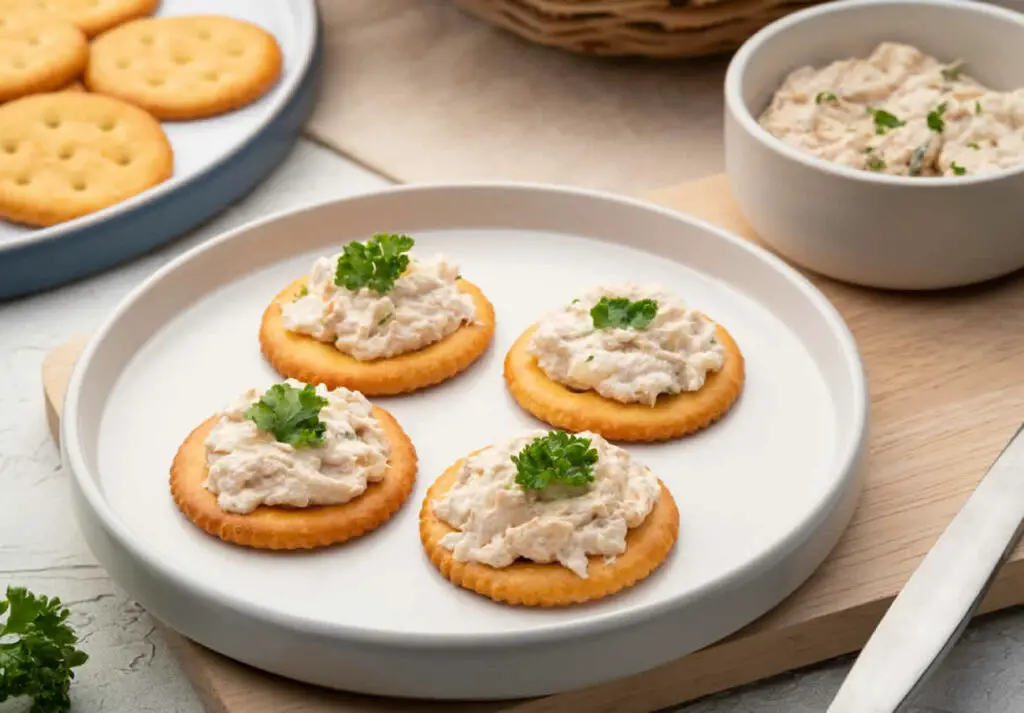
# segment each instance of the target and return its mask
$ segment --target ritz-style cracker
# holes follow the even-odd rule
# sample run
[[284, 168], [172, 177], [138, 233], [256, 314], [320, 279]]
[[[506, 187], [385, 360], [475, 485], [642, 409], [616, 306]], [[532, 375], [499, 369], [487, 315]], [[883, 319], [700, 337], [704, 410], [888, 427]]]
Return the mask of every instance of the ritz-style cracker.
[[152, 14], [159, 4], [160, 0], [45, 0], [44, 4], [36, 0], [15, 0], [27, 4], [42, 5], [47, 12], [61, 17], [75, 24], [89, 37], [93, 37], [107, 30], [131, 20]]
[[626, 551], [611, 561], [602, 556], [590, 556], [587, 568], [588, 577], [584, 579], [558, 563], [537, 563], [521, 559], [506, 567], [496, 568], [476, 562], [455, 560], [451, 551], [441, 544], [442, 538], [455, 530], [436, 516], [431, 503], [445, 494], [455, 484], [465, 460], [460, 460], [448, 469], [431, 485], [421, 507], [419, 528], [422, 545], [429, 559], [450, 582], [501, 603], [537, 607], [563, 607], [601, 598], [631, 587], [648, 576], [666, 560], [679, 534], [679, 511], [671, 494], [660, 480], [660, 495], [657, 503], [640, 526], [629, 530], [626, 536]]
[[282, 69], [282, 53], [274, 36], [258, 26], [235, 18], [207, 15], [147, 18], [134, 20], [104, 33], [92, 42], [85, 82], [90, 91], [115, 96], [139, 106], [162, 120], [191, 120], [214, 116], [246, 106], [266, 94], [279, 79]]
[[536, 324], [522, 334], [507, 353], [504, 364], [504, 375], [509, 390], [520, 406], [541, 420], [553, 426], [573, 431], [590, 430], [612, 440], [640, 442], [668, 440], [690, 434], [708, 426], [723, 416], [740, 396], [745, 380], [744, 359], [735, 341], [724, 327], [717, 325], [715, 333], [725, 352], [725, 362], [722, 371], [709, 373], [704, 384], [699, 390], [660, 396], [653, 406], [640, 403], [623, 403], [605, 398], [594, 391], [574, 391], [548, 377], [528, 350]]
[[344, 387], [359, 391], [366, 395], [396, 395], [413, 391], [443, 382], [467, 368], [486, 350], [493, 337], [495, 326], [495, 309], [476, 285], [461, 279], [457, 283], [460, 291], [472, 296], [475, 307], [474, 323], [465, 324], [444, 338], [419, 350], [370, 361], [361, 361], [341, 352], [332, 345], [286, 329], [283, 323], [281, 305], [292, 301], [302, 293], [307, 283], [307, 276], [294, 282], [277, 295], [264, 312], [259, 333], [262, 352], [275, 370], [283, 376], [311, 383], [323, 383], [329, 388]]
[[385, 410], [375, 406], [373, 413], [381, 424], [391, 447], [388, 472], [382, 481], [368, 484], [365, 492], [344, 504], [298, 508], [261, 505], [251, 512], [244, 514], [226, 512], [219, 507], [217, 497], [204, 486], [208, 471], [205, 442], [218, 417], [212, 417], [193, 430], [178, 450], [170, 472], [170, 488], [173, 499], [183, 514], [204, 531], [227, 542], [258, 549], [286, 550], [309, 549], [341, 543], [364, 534], [384, 524], [406, 501], [414, 485], [417, 469], [417, 455], [412, 443], [396, 420]]
[[48, 226], [89, 214], [117, 203], [157, 185], [172, 175], [174, 160], [171, 145], [159, 122], [142, 110], [113, 98], [77, 91], [66, 90], [20, 98], [0, 106], [0, 216], [31, 226]]
[[58, 90], [78, 78], [85, 69], [88, 59], [88, 45], [85, 35], [74, 24], [57, 16], [42, 12], [35, 5], [11, 0], [0, 0], [0, 104], [25, 96]]

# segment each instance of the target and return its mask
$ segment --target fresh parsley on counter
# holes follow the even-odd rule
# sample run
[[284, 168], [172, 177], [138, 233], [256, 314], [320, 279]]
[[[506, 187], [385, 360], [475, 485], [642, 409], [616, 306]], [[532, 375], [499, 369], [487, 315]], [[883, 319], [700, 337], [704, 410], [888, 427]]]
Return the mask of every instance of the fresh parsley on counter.
[[299, 389], [288, 384], [276, 384], [266, 391], [261, 398], [244, 412], [244, 417], [252, 421], [260, 428], [273, 434], [276, 440], [290, 445], [296, 448], [322, 445], [327, 425], [319, 418], [319, 411], [329, 404], [327, 400], [317, 394], [314, 386], [307, 384], [304, 388]]
[[546, 435], [534, 440], [511, 458], [517, 469], [516, 483], [525, 490], [541, 490], [553, 484], [559, 484], [571, 486], [581, 486], [594, 481], [593, 468], [598, 459], [597, 451], [592, 447], [589, 439], [570, 435], [561, 431], [553, 431]]
[[614, 298], [602, 297], [599, 302], [591, 308], [590, 313], [595, 328], [600, 329], [611, 327], [623, 328], [644, 329], [651, 323], [657, 314], [658, 304], [655, 300], [645, 299], [634, 302], [626, 298], [618, 297]]
[[69, 692], [74, 668], [86, 663], [88, 655], [77, 648], [78, 638], [67, 621], [70, 613], [60, 599], [34, 595], [24, 588], [9, 586], [6, 591], [6, 599], [0, 602], [0, 617], [7, 613], [6, 621], [0, 627], [0, 703], [16, 698], [27, 697], [34, 701], [29, 713], [63, 713], [70, 708]]
[[338, 260], [335, 275], [335, 284], [351, 291], [366, 287], [382, 295], [391, 290], [395, 282], [408, 267], [410, 259], [406, 254], [414, 245], [414, 239], [406, 235], [392, 234], [375, 234], [366, 243], [352, 242], [347, 244]]

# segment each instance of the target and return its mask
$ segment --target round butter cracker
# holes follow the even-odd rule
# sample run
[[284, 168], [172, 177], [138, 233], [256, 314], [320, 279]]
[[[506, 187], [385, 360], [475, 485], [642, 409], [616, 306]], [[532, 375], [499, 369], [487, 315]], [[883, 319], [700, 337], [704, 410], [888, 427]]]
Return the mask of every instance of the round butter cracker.
[[585, 580], [559, 563], [536, 563], [521, 559], [506, 567], [498, 568], [475, 562], [456, 561], [450, 550], [440, 544], [442, 538], [455, 530], [433, 513], [432, 502], [445, 494], [455, 483], [464, 463], [462, 459], [443, 473], [428, 490], [420, 512], [420, 538], [426, 554], [442, 575], [454, 584], [505, 604], [542, 607], [561, 607], [602, 598], [630, 587], [648, 576], [666, 560], [678, 537], [679, 515], [677, 506], [667, 487], [662, 482], [659, 500], [639, 527], [628, 530], [626, 537], [626, 551], [610, 562], [603, 556], [589, 556], [587, 576]]
[[296, 299], [306, 285], [307, 277], [294, 282], [278, 294], [263, 314], [259, 336], [263, 353], [274, 369], [283, 376], [309, 383], [322, 383], [331, 389], [342, 386], [368, 395], [395, 395], [410, 392], [440, 383], [465, 370], [486, 351], [493, 337], [495, 326], [495, 313], [493, 307], [477, 286], [460, 278], [457, 283], [461, 292], [472, 296], [475, 307], [474, 323], [464, 324], [446, 337], [419, 350], [384, 359], [361, 361], [336, 349], [333, 344], [318, 341], [310, 336], [289, 331], [285, 328], [282, 317], [281, 304]]
[[385, 410], [375, 407], [374, 414], [382, 425], [391, 447], [388, 472], [382, 481], [368, 484], [366, 491], [345, 504], [299, 508], [260, 506], [248, 514], [226, 512], [219, 507], [216, 496], [203, 485], [208, 473], [205, 440], [219, 419], [213, 416], [193, 430], [177, 451], [170, 473], [170, 488], [173, 499], [181, 512], [198, 527], [213, 536], [234, 544], [259, 549], [286, 550], [309, 549], [342, 543], [376, 529], [387, 521], [406, 501], [414, 484], [418, 467], [416, 449], [397, 421]]
[[52, 14], [59, 16], [71, 22], [81, 29], [87, 37], [92, 37], [127, 21], [152, 14], [158, 5], [160, 0], [20, 0], [21, 4], [32, 5]]
[[738, 346], [727, 330], [719, 324], [716, 328], [716, 336], [725, 349], [725, 362], [721, 371], [708, 373], [704, 385], [696, 391], [660, 396], [654, 406], [638, 403], [622, 403], [606, 398], [595, 391], [575, 391], [549, 378], [527, 349], [537, 325], [533, 325], [518, 338], [505, 357], [504, 376], [510, 392], [519, 405], [537, 418], [557, 428], [573, 431], [591, 431], [611, 440], [634, 442], [663, 441], [688, 435], [708, 426], [723, 416], [738, 399], [745, 381], [745, 362]]
[[92, 42], [85, 82], [90, 91], [117, 97], [137, 105], [162, 120], [189, 120], [209, 117], [231, 111], [252, 103], [267, 93], [279, 78], [282, 68], [282, 53], [273, 35], [251, 23], [223, 16], [197, 15], [138, 19], [127, 23], [105, 33]]
[[25, 96], [57, 90], [77, 79], [85, 69], [88, 58], [88, 46], [85, 36], [75, 25], [61, 18], [42, 12], [29, 3], [0, 0], [0, 104]]
[[52, 225], [100, 210], [144, 191], [170, 177], [173, 171], [173, 151], [160, 123], [144, 111], [113, 98], [78, 91], [60, 91], [21, 98], [0, 106], [0, 216], [16, 222], [37, 226]]

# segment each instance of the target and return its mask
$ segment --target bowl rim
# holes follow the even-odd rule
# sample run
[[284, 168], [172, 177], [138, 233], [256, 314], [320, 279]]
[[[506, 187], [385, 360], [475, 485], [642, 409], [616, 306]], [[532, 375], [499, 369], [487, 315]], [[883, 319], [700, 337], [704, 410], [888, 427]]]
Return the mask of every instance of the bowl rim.
[[780, 157], [832, 176], [874, 185], [910, 187], [933, 190], [965, 185], [983, 184], [1005, 180], [1024, 174], [1024, 162], [1012, 168], [985, 174], [957, 176], [942, 176], [923, 180], [919, 177], [893, 175], [860, 170], [823, 159], [789, 145], [769, 132], [761, 126], [743, 98], [741, 88], [747, 70], [762, 47], [803, 23], [829, 15], [839, 15], [847, 11], [876, 6], [929, 6], [989, 16], [995, 20], [1018, 26], [1024, 36], [1024, 12], [1019, 12], [978, 0], [967, 2], [960, 0], [834, 0], [791, 13], [766, 26], [753, 35], [739, 48], [730, 61], [725, 75], [724, 92], [726, 113], [750, 136]]

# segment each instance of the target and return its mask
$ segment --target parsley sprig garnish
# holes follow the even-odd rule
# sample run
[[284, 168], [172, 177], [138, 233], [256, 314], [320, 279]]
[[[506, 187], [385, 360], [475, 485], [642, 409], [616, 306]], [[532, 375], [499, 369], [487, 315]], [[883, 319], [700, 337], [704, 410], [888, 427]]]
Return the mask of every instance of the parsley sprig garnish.
[[0, 627], [0, 703], [16, 698], [27, 697], [34, 701], [29, 713], [63, 713], [70, 709], [69, 691], [75, 668], [89, 660], [87, 654], [76, 648], [77, 636], [67, 621], [70, 613], [60, 599], [34, 595], [25, 588], [9, 586], [6, 591], [6, 599], [0, 602], [0, 617], [7, 613], [6, 621]]
[[594, 481], [593, 468], [599, 458], [589, 439], [569, 434], [562, 431], [552, 431], [546, 435], [535, 439], [520, 450], [518, 454], [510, 456], [517, 469], [515, 482], [525, 490], [541, 490], [551, 485], [558, 484], [570, 486], [581, 486]]
[[259, 400], [250, 406], [244, 413], [245, 418], [252, 421], [260, 428], [271, 433], [277, 441], [288, 444], [296, 448], [321, 445], [324, 441], [326, 425], [319, 417], [320, 410], [328, 405], [328, 400], [318, 395], [314, 386], [307, 384], [301, 390], [288, 384], [276, 384], [266, 391]]
[[906, 123], [894, 115], [882, 109], [874, 109], [868, 106], [867, 112], [873, 116], [876, 134], [881, 135], [885, 133], [888, 129], [903, 127]]
[[927, 116], [927, 125], [930, 130], [940, 133], [944, 130], [945, 124], [942, 117], [947, 108], [947, 102], [942, 102], [931, 112]]
[[391, 234], [374, 234], [371, 239], [363, 243], [351, 242], [347, 244], [338, 260], [335, 275], [335, 284], [351, 291], [366, 287], [380, 294], [384, 294], [391, 290], [395, 282], [408, 267], [410, 258], [406, 254], [413, 246], [415, 241], [407, 235]]
[[602, 329], [610, 327], [621, 328], [645, 329], [654, 319], [658, 310], [658, 303], [652, 299], [643, 299], [635, 302], [623, 297], [608, 298], [603, 296], [599, 302], [591, 308], [590, 313], [595, 328]]
[[828, 102], [833, 103], [838, 101], [838, 97], [833, 93], [828, 91], [824, 91], [818, 93], [815, 98], [815, 104], [818, 105], [822, 104], [824, 102]]

